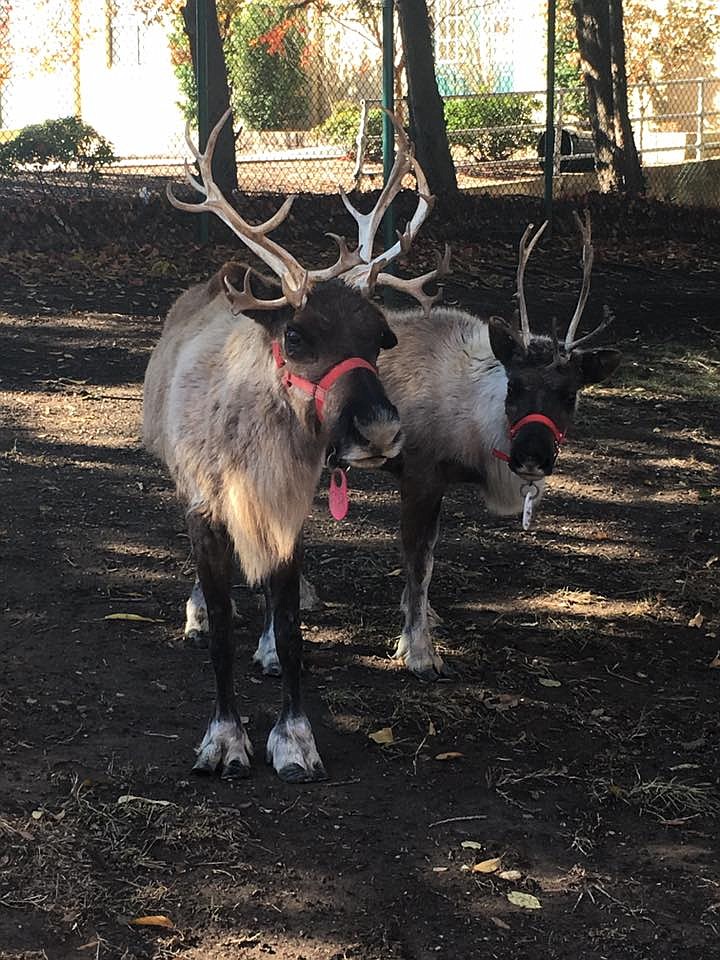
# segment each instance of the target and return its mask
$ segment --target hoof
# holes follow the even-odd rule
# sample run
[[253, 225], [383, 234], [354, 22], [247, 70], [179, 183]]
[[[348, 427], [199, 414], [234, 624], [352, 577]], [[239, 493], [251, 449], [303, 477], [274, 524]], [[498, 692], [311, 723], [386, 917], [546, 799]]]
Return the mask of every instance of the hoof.
[[297, 783], [323, 781], [327, 779], [327, 774], [322, 763], [316, 764], [310, 771], [295, 763], [291, 763], [286, 765], [277, 771], [278, 777], [283, 781], [289, 783]]
[[193, 649], [206, 649], [209, 645], [209, 634], [202, 631], [193, 629], [186, 632], [184, 638], [186, 646]]
[[268, 738], [266, 756], [268, 763], [272, 764], [280, 778], [286, 782], [296, 783], [318, 781], [326, 778], [326, 773], [317, 749], [310, 724], [306, 716], [301, 715], [293, 717], [286, 717], [277, 721]]
[[427, 683], [442, 682], [450, 682], [458, 679], [458, 672], [438, 657], [439, 664], [434, 663], [428, 666], [409, 667], [410, 671], [420, 680]]
[[197, 758], [192, 769], [193, 773], [200, 776], [209, 776], [218, 772], [223, 779], [240, 779], [248, 777], [250, 773], [250, 759], [252, 755], [252, 746], [243, 724], [239, 719], [211, 719], [203, 740], [197, 751]]

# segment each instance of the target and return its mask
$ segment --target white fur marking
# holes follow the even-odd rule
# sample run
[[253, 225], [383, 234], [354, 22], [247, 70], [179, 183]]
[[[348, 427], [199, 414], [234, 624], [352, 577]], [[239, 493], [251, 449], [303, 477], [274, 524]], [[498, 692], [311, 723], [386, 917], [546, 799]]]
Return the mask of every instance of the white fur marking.
[[276, 643], [274, 629], [274, 622], [271, 618], [268, 628], [264, 630], [259, 640], [257, 649], [253, 655], [253, 661], [260, 664], [264, 673], [271, 674], [280, 674], [281, 670], [280, 664], [277, 653]]

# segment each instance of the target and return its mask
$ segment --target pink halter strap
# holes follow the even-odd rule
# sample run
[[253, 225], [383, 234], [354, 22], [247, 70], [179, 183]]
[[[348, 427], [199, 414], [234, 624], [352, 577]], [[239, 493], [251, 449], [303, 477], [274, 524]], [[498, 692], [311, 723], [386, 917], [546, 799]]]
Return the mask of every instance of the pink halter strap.
[[[282, 379], [283, 384], [288, 388], [292, 386], [296, 387], [309, 396], [314, 399], [318, 420], [322, 422], [324, 404], [328, 393], [333, 384], [342, 376], [354, 369], [360, 368], [367, 369], [377, 376], [377, 368], [369, 362], [359, 357], [353, 357], [342, 361], [330, 369], [318, 382], [314, 382], [285, 370]], [[278, 370], [286, 365], [286, 361], [282, 354], [281, 348], [278, 341], [273, 341], [272, 346], [273, 356]]]

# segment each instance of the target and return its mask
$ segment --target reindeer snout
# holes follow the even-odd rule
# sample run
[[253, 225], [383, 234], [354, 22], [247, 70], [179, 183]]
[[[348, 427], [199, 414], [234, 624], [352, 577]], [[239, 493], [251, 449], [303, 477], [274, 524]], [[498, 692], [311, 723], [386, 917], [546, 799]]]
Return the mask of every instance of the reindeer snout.
[[511, 446], [509, 467], [517, 475], [527, 480], [535, 480], [552, 474], [557, 453], [557, 448], [553, 436], [543, 425], [531, 424], [522, 429]]
[[403, 436], [398, 415], [393, 407], [382, 411], [381, 416], [366, 420], [354, 419], [354, 427], [366, 450], [366, 456], [373, 459], [377, 458], [388, 459], [396, 457], [400, 452], [403, 440]]

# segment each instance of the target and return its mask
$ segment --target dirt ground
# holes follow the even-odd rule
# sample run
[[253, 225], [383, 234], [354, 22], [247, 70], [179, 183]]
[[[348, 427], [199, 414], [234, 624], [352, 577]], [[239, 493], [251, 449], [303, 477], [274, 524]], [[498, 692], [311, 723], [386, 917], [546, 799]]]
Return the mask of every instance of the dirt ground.
[[[179, 958], [186, 960], [411, 960], [489, 958], [580, 960], [710, 957], [720, 938], [719, 752], [720, 622], [720, 260], [702, 239], [679, 246], [676, 237], [656, 236], [639, 245], [600, 247], [589, 317], [607, 300], [618, 314], [614, 339], [627, 355], [619, 376], [587, 394], [534, 530], [524, 535], [517, 519], [488, 518], [469, 485], [447, 496], [431, 598], [444, 623], [437, 629], [441, 650], [461, 672], [458, 682], [424, 686], [390, 661], [400, 589], [396, 494], [388, 477], [351, 474], [352, 513], [341, 525], [329, 519], [321, 490], [307, 528], [307, 568], [322, 597], [323, 608], [305, 615], [307, 701], [330, 781], [305, 787], [280, 784], [261, 758], [279, 697], [278, 680], [259, 675], [250, 662], [262, 621], [257, 595], [238, 583], [237, 686], [258, 756], [251, 781], [234, 784], [192, 778], [189, 770], [213, 697], [209, 655], [182, 643], [183, 606], [193, 577], [183, 519], [164, 471], [144, 453], [138, 439], [142, 376], [165, 311], [176, 292], [224, 258], [215, 248], [181, 263], [156, 252], [123, 259], [111, 247], [40, 255], [30, 250], [0, 257], [0, 658], [0, 959]], [[512, 295], [513, 250], [465, 246], [447, 300], [497, 309]], [[578, 291], [577, 242], [558, 243], [556, 254], [529, 271], [530, 300], [543, 320], [569, 317]], [[392, 729], [392, 743], [378, 744], [369, 735]]]

